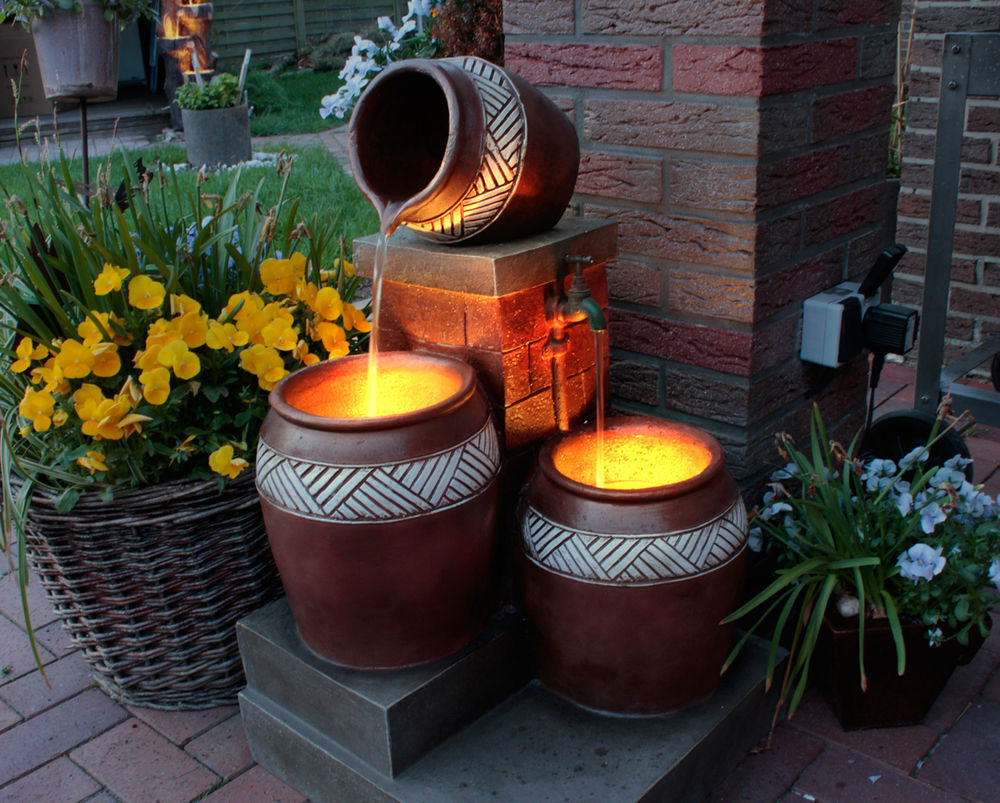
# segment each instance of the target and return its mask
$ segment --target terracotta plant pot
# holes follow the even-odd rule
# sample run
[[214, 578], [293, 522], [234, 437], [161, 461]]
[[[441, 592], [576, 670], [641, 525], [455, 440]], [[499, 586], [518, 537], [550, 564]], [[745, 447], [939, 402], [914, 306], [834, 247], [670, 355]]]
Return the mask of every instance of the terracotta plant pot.
[[686, 707], [712, 694], [731, 641], [732, 627], [718, 624], [737, 602], [741, 591], [746, 551], [746, 514], [737, 487], [726, 470], [720, 445], [710, 435], [687, 426], [642, 417], [609, 420], [604, 451], [608, 458], [605, 487], [595, 487], [594, 432], [570, 433], [543, 446], [538, 468], [523, 497], [519, 513], [522, 540], [523, 594], [526, 611], [539, 630], [539, 680], [556, 692], [585, 707], [622, 714], [659, 714]]
[[566, 115], [547, 97], [518, 76], [478, 57], [463, 57], [437, 60], [415, 59], [401, 61], [384, 70], [371, 83], [356, 105], [350, 124], [350, 155], [356, 182], [379, 212], [383, 231], [390, 234], [400, 222], [435, 242], [502, 241], [539, 233], [553, 227], [562, 216], [573, 191], [579, 163], [579, 149], [576, 132]]
[[185, 109], [181, 111], [188, 162], [195, 167], [225, 165], [232, 165], [249, 160], [252, 155], [248, 105], [242, 104], [234, 107], [197, 110]]
[[890, 629], [886, 621], [867, 621], [865, 628], [864, 659], [868, 691], [861, 690], [858, 653], [858, 631], [857, 624], [832, 613], [824, 620], [815, 653], [816, 682], [846, 730], [918, 724], [922, 721], [945, 686], [955, 668], [972, 660], [984, 640], [975, 628], [970, 634], [969, 644], [964, 646], [951, 639], [935, 647], [930, 646], [927, 635], [928, 627], [918, 622], [904, 622], [902, 626], [906, 655], [906, 666], [903, 676], [897, 675], [897, 656]]
[[494, 545], [500, 448], [489, 407], [469, 366], [450, 359], [419, 353], [388, 352], [379, 355], [380, 391], [393, 384], [411, 409], [398, 407], [368, 418], [365, 401], [366, 355], [324, 362], [293, 373], [276, 385], [270, 396], [271, 410], [261, 428], [257, 459], [257, 483], [270, 544], [301, 638], [319, 655], [338, 664], [360, 668], [392, 668], [434, 660], [461, 648], [479, 632], [492, 611], [491, 570]]
[[67, 9], [49, 10], [44, 16], [34, 20], [31, 26], [38, 62], [39, 70], [47, 99], [85, 98], [91, 101], [108, 101], [117, 98], [119, 42], [119, 28], [117, 18], [110, 21], [104, 19], [104, 8], [100, 0], [81, 0], [82, 13]]

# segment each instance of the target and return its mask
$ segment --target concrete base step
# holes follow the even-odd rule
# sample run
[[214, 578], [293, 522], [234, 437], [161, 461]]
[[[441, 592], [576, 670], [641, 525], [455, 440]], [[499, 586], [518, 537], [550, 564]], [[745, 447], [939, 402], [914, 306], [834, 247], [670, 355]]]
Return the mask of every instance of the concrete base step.
[[[314, 801], [422, 801], [437, 803], [442, 800], [563, 801], [699, 801], [766, 733], [775, 701], [762, 692], [767, 646], [753, 638], [710, 700], [668, 717], [638, 718], [609, 716], [584, 710], [554, 695], [534, 680], [522, 686], [524, 661], [510, 652], [523, 649], [522, 626], [515, 614], [494, 623], [493, 629], [468, 649], [431, 667], [384, 673], [354, 672], [331, 666], [301, 647], [283, 601], [240, 623], [241, 651], [247, 666], [248, 686], [239, 696], [244, 725], [255, 761]], [[504, 676], [519, 687], [514, 693], [442, 742], [441, 711], [454, 722], [459, 698], [472, 697], [471, 709], [483, 709], [485, 687], [497, 694]], [[393, 740], [408, 733], [410, 746], [403, 756], [392, 755]], [[381, 727], [377, 713], [399, 707], [395, 725]], [[433, 738], [419, 737], [421, 730], [433, 734]], [[426, 750], [413, 748], [422, 739]]]

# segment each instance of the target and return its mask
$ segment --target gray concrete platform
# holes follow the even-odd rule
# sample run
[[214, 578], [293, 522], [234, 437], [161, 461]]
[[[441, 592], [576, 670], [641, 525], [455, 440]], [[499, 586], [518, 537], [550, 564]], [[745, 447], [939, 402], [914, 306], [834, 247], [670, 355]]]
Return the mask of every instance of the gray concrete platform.
[[[315, 686], [303, 687], [299, 671], [288, 669], [302, 658], [291, 637], [279, 639], [293, 654], [289, 664], [281, 660], [276, 642], [268, 645], [275, 675], [263, 684], [248, 662], [248, 688], [239, 696], [245, 730], [255, 761], [314, 801], [568, 801], [699, 801], [766, 734], [775, 701], [762, 692], [767, 650], [761, 641], [752, 641], [709, 701], [669, 717], [647, 718], [614, 717], [584, 710], [554, 695], [534, 680], [394, 775], [387, 771], [386, 760], [360, 734], [356, 706], [343, 700], [383, 701], [398, 697], [403, 686], [422, 686], [413, 669], [398, 673], [350, 673], [312, 657], [311, 669], [333, 676], [342, 701], [329, 704]], [[457, 660], [466, 670], [438, 666], [429, 670], [434, 677], [451, 670], [467, 692], [492, 683], [506, 672], [501, 657], [502, 636], [494, 636], [462, 653]], [[410, 711], [407, 728], [437, 727], [432, 721], [437, 707], [430, 693], [420, 711]], [[252, 623], [251, 628], [278, 626], [282, 618], [273, 611], [269, 621]], [[242, 650], [246, 660], [247, 628], [241, 624]], [[491, 657], [484, 660], [475, 656], [484, 649]]]

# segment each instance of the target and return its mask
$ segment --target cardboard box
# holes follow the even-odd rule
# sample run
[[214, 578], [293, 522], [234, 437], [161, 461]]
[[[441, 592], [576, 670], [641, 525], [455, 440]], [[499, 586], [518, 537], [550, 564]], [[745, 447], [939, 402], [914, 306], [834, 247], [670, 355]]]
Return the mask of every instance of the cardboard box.
[[[21, 96], [17, 116], [25, 118], [37, 115], [48, 115], [52, 113], [52, 103], [46, 100], [41, 80], [37, 70], [37, 62], [32, 37], [20, 24], [7, 23], [0, 25], [0, 111], [0, 117], [9, 118], [14, 116], [14, 96], [11, 82], [20, 83]], [[24, 69], [21, 75], [22, 54], [26, 51]]]

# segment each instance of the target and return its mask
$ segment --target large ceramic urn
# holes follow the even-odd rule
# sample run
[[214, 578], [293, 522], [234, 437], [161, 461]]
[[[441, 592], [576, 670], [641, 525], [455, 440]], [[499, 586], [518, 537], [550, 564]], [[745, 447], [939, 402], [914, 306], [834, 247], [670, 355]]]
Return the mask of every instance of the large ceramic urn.
[[350, 151], [353, 171], [358, 185], [380, 213], [382, 231], [389, 234], [401, 223], [436, 242], [500, 242], [547, 231], [561, 218], [573, 191], [580, 159], [576, 132], [568, 118], [549, 98], [517, 75], [475, 56], [435, 60], [415, 59], [401, 61], [384, 70], [371, 82], [357, 104], [350, 123]]
[[261, 428], [257, 459], [257, 485], [270, 544], [302, 641], [319, 655], [338, 664], [360, 668], [393, 668], [434, 660], [461, 648], [479, 632], [492, 612], [491, 572], [496, 519], [499, 443], [489, 407], [469, 366], [429, 354], [390, 352], [379, 355], [378, 405], [373, 416], [366, 388], [367, 355], [323, 362], [291, 374], [276, 385], [270, 396], [271, 410]]
[[585, 707], [622, 714], [652, 715], [674, 711], [704, 699], [714, 690], [731, 641], [732, 629], [719, 623], [737, 605], [742, 585], [747, 539], [746, 512], [736, 485], [727, 472], [720, 444], [705, 432], [684, 425], [644, 418], [610, 419], [601, 445], [595, 431], [569, 433], [543, 446], [536, 471], [519, 507], [523, 603], [539, 634], [539, 679], [553, 691]]

